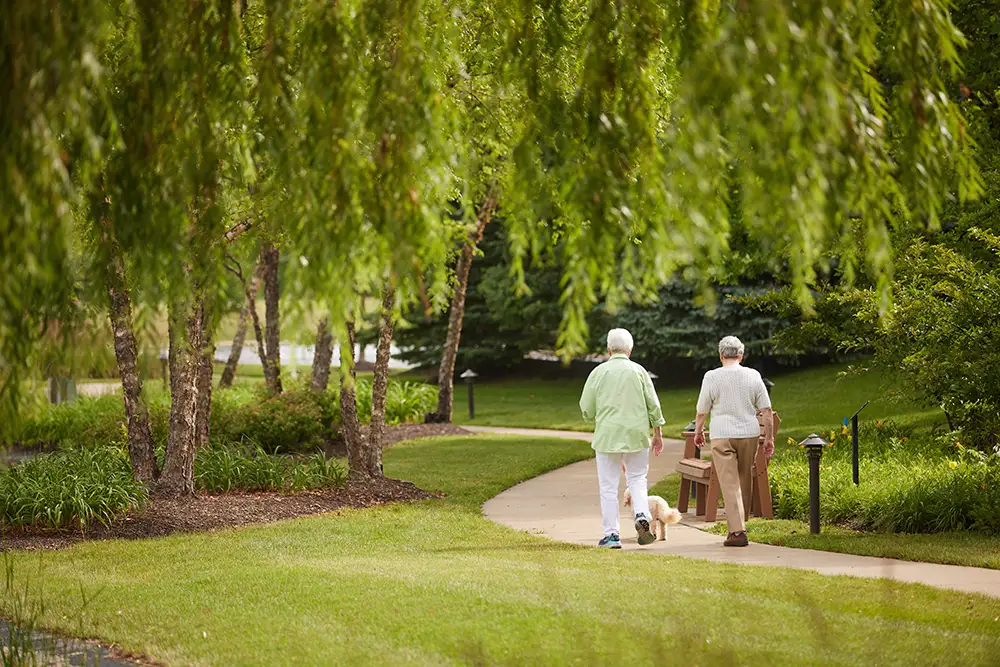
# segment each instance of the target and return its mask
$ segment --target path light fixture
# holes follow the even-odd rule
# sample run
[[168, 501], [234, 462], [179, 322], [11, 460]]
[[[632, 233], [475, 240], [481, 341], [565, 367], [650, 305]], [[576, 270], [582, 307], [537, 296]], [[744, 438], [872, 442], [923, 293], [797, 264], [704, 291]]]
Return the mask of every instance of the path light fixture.
[[770, 396], [772, 388], [775, 386], [775, 383], [769, 379], [765, 377], [766, 378], [762, 378], [763, 383], [769, 396]]
[[649, 371], [648, 375], [651, 381], [655, 384], [655, 382], [658, 378], [659, 376], [653, 372]]
[[810, 520], [810, 533], [816, 535], [820, 534], [820, 463], [823, 448], [829, 443], [816, 434], [812, 434], [807, 438], [798, 444], [806, 448], [809, 464]]
[[474, 409], [474, 387], [475, 381], [479, 374], [470, 369], [466, 369], [460, 376], [468, 386], [468, 404], [469, 418], [470, 420], [474, 419], [475, 414]]

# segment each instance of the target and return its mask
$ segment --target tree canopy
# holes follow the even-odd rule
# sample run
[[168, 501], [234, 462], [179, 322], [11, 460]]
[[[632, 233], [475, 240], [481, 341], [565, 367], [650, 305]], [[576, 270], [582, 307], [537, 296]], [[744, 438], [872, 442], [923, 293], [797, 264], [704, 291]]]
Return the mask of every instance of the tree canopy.
[[[392, 283], [401, 305], [444, 303], [454, 230], [440, 213], [455, 194], [475, 195], [469, 165], [489, 153], [506, 220], [518, 289], [525, 290], [521, 261], [558, 254], [562, 266], [560, 348], [568, 354], [587, 347], [586, 314], [602, 296], [610, 305], [650, 298], [677, 271], [706, 284], [722, 264], [729, 245], [729, 193], [739, 186], [745, 225], [786, 269], [799, 303], [809, 304], [809, 286], [834, 254], [849, 279], [861, 265], [870, 269], [884, 305], [893, 268], [885, 240], [898, 219], [935, 226], [948, 197], [973, 198], [981, 189], [971, 138], [952, 82], [965, 40], [952, 21], [947, 0], [780, 0], [770, 3], [624, 0], [449, 0], [256, 1], [252, 0], [11, 0], [0, 7], [0, 125], [0, 271], [0, 355], [5, 365], [5, 394], [16, 386], [41, 335], [73, 303], [75, 280], [70, 244], [74, 212], [91, 223], [108, 213], [138, 282], [176, 295], [211, 284], [221, 265], [219, 236], [244, 216], [278, 234], [298, 265], [291, 291], [323, 300], [337, 323], [356, 312], [356, 296]], [[492, 104], [498, 108], [490, 136], [480, 131]]]

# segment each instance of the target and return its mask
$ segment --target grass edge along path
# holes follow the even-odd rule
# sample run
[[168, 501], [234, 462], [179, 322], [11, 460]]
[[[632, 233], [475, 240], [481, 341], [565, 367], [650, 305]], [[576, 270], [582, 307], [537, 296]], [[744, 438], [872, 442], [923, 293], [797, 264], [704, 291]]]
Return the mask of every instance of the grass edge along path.
[[[937, 564], [978, 567], [1000, 570], [1000, 539], [992, 535], [970, 531], [922, 534], [898, 533], [885, 533], [852, 530], [842, 526], [823, 524], [820, 535], [814, 536], [809, 533], [808, 523], [794, 520], [752, 518], [746, 523], [749, 539], [757, 543], [796, 548]], [[680, 475], [672, 472], [649, 489], [650, 494], [662, 496], [671, 506], [675, 506], [678, 499]], [[696, 521], [687, 525], [719, 535], [726, 535], [727, 529], [724, 520], [708, 527]], [[720, 496], [720, 508], [725, 506]]]
[[[819, 535], [810, 535], [808, 522], [776, 519], [751, 519], [746, 526], [751, 540], [758, 543], [804, 549], [897, 559], [907, 561], [978, 567], [1000, 570], [1000, 540], [995, 536], [970, 531], [924, 534], [883, 533], [853, 530], [840, 526], [823, 524]], [[725, 523], [719, 523], [707, 529], [713, 534], [726, 535]]]
[[[565, 440], [471, 436], [413, 441], [386, 450], [385, 473], [449, 495], [446, 499], [350, 511], [248, 528], [143, 541], [87, 543], [60, 552], [13, 554], [16, 564], [45, 603], [42, 625], [74, 634], [78, 631], [169, 664], [434, 664], [739, 664], [991, 664], [1000, 649], [1000, 600], [890, 582], [837, 577], [766, 567], [741, 567], [564, 545], [496, 525], [481, 516], [481, 503], [515, 482], [592, 455], [586, 443]], [[90, 598], [81, 612], [81, 590]]]

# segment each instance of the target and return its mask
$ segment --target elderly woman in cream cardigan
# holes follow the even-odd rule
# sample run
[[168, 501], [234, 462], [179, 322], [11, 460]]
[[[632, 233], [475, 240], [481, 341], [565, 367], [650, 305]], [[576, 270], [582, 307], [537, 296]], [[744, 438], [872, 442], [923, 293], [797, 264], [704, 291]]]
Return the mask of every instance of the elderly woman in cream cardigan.
[[698, 401], [695, 429], [695, 444], [702, 447], [705, 443], [704, 429], [707, 418], [711, 418], [711, 453], [727, 509], [728, 536], [724, 542], [725, 546], [736, 547], [745, 546], [749, 543], [744, 523], [745, 511], [751, 504], [753, 466], [759, 444], [761, 423], [764, 428], [764, 445], [766, 455], [770, 457], [774, 450], [773, 413], [767, 389], [759, 372], [741, 365], [746, 348], [736, 336], [726, 336], [719, 342], [720, 367], [707, 372], [704, 377]]

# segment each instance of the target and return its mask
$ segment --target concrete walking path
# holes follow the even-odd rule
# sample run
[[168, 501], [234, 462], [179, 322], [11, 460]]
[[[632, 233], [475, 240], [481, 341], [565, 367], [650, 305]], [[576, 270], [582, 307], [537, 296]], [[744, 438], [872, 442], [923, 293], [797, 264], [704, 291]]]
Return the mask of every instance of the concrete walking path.
[[[642, 548], [637, 543], [630, 513], [622, 506], [621, 535], [624, 549], [707, 560], [728, 564], [780, 566], [826, 574], [888, 579], [908, 583], [919, 583], [939, 588], [1000, 597], [1000, 570], [914, 562], [752, 543], [748, 548], [724, 548], [721, 537], [696, 528], [690, 524], [706, 525], [689, 513], [681, 524], [670, 527], [668, 539]], [[593, 546], [600, 536], [600, 514], [595, 461], [589, 459], [545, 474], [512, 487], [484, 504], [483, 511], [487, 518], [510, 527], [546, 536], [557, 541]], [[672, 472], [683, 451], [683, 441], [666, 439], [664, 450], [660, 457], [651, 457], [649, 480], [650, 487]], [[469, 431], [540, 437], [557, 437], [591, 441], [592, 433], [462, 426]], [[673, 507], [677, 498], [666, 498]], [[624, 491], [624, 475], [618, 492]]]

